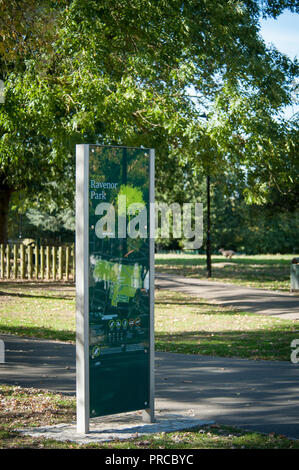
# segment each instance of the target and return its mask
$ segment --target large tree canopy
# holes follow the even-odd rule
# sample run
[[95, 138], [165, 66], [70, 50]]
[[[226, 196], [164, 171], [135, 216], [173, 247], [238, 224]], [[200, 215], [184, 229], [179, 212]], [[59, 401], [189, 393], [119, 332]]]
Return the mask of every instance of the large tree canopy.
[[62, 10], [62, 7], [67, 5], [67, 0], [0, 0], [0, 53], [2, 65], [4, 60], [7, 62], [18, 59], [20, 63], [28, 53], [35, 52], [37, 48], [50, 50], [55, 35], [57, 18]]
[[[22, 56], [17, 48], [9, 55], [7, 48], [11, 43], [11, 36], [0, 46], [2, 75], [5, 80], [5, 104], [0, 107], [0, 206], [4, 207], [10, 193], [21, 188], [32, 188], [36, 191], [50, 180], [59, 179], [66, 167], [74, 163], [74, 143], [91, 140], [103, 143], [151, 146], [157, 148], [157, 176], [158, 190], [165, 182], [165, 174], [170, 175], [174, 160], [181, 165], [188, 161], [210, 173], [232, 164], [244, 168], [251, 193], [263, 191], [266, 195], [265, 186], [271, 177], [277, 188], [287, 185], [290, 192], [296, 169], [295, 156], [297, 133], [294, 123], [285, 124], [282, 111], [291, 101], [292, 84], [297, 72], [297, 65], [274, 49], [269, 50], [259, 35], [258, 21], [261, 14], [276, 17], [285, 7], [298, 12], [298, 2], [280, 1], [166, 0], [155, 1], [141, 0], [74, 0], [66, 2], [43, 2], [43, 8], [49, 8], [51, 21], [47, 21], [40, 38], [37, 33], [30, 35], [30, 47], [26, 48], [23, 26], [28, 15], [14, 21], [24, 44]], [[37, 11], [37, 22], [42, 20], [38, 3], [31, 0], [28, 8]], [[47, 47], [42, 46], [46, 37]], [[9, 2], [0, 2], [7, 7]]]

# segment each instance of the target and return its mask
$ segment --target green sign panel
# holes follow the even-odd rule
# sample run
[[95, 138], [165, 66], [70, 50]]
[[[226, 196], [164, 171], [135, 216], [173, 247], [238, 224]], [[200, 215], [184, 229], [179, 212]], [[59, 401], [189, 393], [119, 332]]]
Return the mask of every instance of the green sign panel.
[[85, 185], [84, 198], [88, 197], [88, 216], [86, 220], [88, 227], [85, 260], [88, 264], [88, 280], [87, 311], [88, 319], [84, 326], [88, 328], [88, 346], [84, 352], [89, 355], [87, 361], [89, 384], [89, 416], [92, 417], [142, 409], [150, 409], [153, 405], [151, 377], [153, 373], [153, 275], [153, 241], [150, 237], [151, 212], [150, 205], [153, 193], [152, 168], [153, 150], [141, 148], [109, 147], [97, 145], [84, 146], [84, 154], [88, 161], [88, 181]]

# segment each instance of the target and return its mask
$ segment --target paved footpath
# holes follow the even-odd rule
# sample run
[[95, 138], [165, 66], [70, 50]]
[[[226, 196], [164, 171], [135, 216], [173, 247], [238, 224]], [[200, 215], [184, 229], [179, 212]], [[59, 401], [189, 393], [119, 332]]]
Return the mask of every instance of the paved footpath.
[[213, 303], [226, 306], [231, 306], [234, 308], [245, 312], [276, 316], [280, 318], [295, 320], [299, 320], [299, 293], [293, 294], [254, 288], [199, 279], [188, 278], [166, 274], [156, 273], [155, 286], [161, 289], [174, 290], [178, 292], [186, 293], [210, 300]]
[[[274, 432], [299, 439], [299, 365], [281, 361], [259, 361], [166, 353], [156, 353], [155, 367], [156, 387], [156, 415], [174, 414], [195, 419], [214, 422], [267, 433]], [[0, 339], [5, 341], [6, 363], [0, 365], [0, 383], [40, 388], [75, 395], [75, 346], [69, 343], [23, 338], [10, 335], [0, 335]]]

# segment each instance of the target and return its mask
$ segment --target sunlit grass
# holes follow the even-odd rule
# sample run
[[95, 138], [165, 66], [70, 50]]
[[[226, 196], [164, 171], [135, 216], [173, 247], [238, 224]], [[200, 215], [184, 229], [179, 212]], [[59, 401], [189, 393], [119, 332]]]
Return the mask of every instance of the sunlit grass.
[[[272, 290], [290, 291], [290, 265], [292, 258], [299, 255], [291, 254], [279, 255], [239, 255], [228, 259], [222, 256], [212, 255], [212, 276], [209, 280]], [[203, 279], [207, 279], [206, 260], [205, 255], [179, 254], [155, 254], [155, 263], [156, 271], [194, 278]]]
[[75, 341], [75, 290], [74, 286], [65, 286], [54, 283], [46, 286], [42, 283], [0, 282], [0, 330], [4, 333], [8, 333], [26, 336], [69, 341]]
[[295, 320], [284, 320], [268, 316], [236, 311], [230, 308], [214, 305], [204, 300], [184, 294], [160, 290], [156, 294], [155, 338], [156, 350], [180, 353], [208, 355], [227, 357], [235, 357], [270, 360], [282, 360], [289, 361], [291, 352], [290, 345], [291, 341], [299, 336], [299, 322]]
[[[196, 297], [181, 293], [156, 289], [155, 308], [155, 346], [157, 351], [161, 351], [243, 358], [281, 360], [289, 361], [291, 352], [290, 343], [299, 336], [299, 324], [297, 320], [284, 320], [271, 316], [267, 316], [236, 311], [231, 308], [220, 306]], [[1, 282], [0, 287], [0, 332], [32, 337], [43, 338], [75, 342], [75, 286], [66, 286], [64, 291], [62, 285], [53, 285], [47, 288], [41, 283], [33, 287], [28, 284]]]

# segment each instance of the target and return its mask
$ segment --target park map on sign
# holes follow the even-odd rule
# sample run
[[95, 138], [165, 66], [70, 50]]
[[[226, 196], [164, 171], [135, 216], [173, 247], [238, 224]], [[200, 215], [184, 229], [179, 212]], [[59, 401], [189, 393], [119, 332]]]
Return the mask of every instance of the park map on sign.
[[103, 281], [109, 284], [110, 289], [109, 298], [110, 296], [112, 306], [116, 307], [119, 302], [129, 302], [129, 299], [134, 297], [137, 289], [142, 288], [141, 267], [136, 263], [133, 265], [125, 265], [118, 263], [114, 263], [104, 260], [98, 260], [95, 265], [93, 273], [93, 276], [96, 282]]

